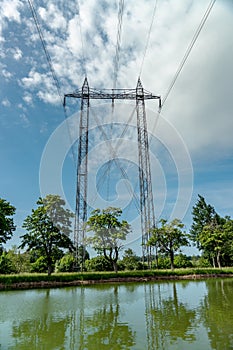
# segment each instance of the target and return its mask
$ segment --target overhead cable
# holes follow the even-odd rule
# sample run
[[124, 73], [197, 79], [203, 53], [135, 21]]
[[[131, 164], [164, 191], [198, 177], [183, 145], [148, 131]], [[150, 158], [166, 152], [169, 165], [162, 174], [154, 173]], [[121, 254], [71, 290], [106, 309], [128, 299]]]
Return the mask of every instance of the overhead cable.
[[194, 35], [189, 45], [181, 62], [167, 91], [163, 99], [161, 108], [162, 107], [163, 107], [171, 91], [175, 84], [177, 79], [185, 64], [197, 40], [205, 23], [208, 18], [211, 11], [216, 1], [217, 0], [211, 0], [208, 6]]
[[140, 69], [139, 73], [139, 77], [141, 77], [143, 67], [144, 63], [148, 48], [149, 44], [150, 38], [151, 33], [154, 21], [157, 8], [157, 6], [158, 0], [155, 0], [155, 3], [152, 15], [151, 23], [148, 31], [146, 43], [144, 51], [142, 60]]
[[75, 166], [76, 164], [76, 159], [75, 154], [72, 143], [72, 140], [68, 123], [67, 118], [68, 118], [65, 107], [63, 103], [63, 93], [62, 95], [60, 84], [55, 71], [53, 65], [50, 55], [48, 51], [44, 37], [40, 25], [32, 0], [28, 0], [29, 5], [34, 21], [37, 30], [46, 58], [55, 86], [60, 99], [60, 101], [63, 107], [63, 111], [65, 118], [68, 132], [71, 145], [73, 159]]
[[79, 27], [81, 43], [82, 51], [82, 66], [83, 72], [85, 76], [86, 77], [87, 77], [86, 62], [86, 57], [84, 47], [83, 34], [81, 21], [80, 10], [79, 0], [77, 0], [77, 5], [79, 20]]
[[124, 8], [124, 0], [119, 0], [118, 13], [118, 20], [117, 37], [116, 48], [114, 62], [113, 84], [113, 90], [114, 88], [115, 90], [117, 81], [119, 68], [119, 59], [121, 47], [121, 41], [122, 27], [122, 23]]

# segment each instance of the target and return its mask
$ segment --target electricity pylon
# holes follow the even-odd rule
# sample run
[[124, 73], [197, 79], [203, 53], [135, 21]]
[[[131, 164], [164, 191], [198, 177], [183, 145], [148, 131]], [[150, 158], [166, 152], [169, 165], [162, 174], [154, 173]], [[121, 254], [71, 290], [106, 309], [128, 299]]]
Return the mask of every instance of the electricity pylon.
[[81, 99], [81, 111], [79, 127], [79, 143], [78, 154], [77, 177], [76, 201], [75, 224], [74, 241], [77, 252], [80, 245], [84, 246], [85, 236], [85, 223], [87, 219], [87, 185], [88, 145], [89, 111], [89, 104], [91, 99], [110, 100], [114, 103], [114, 100], [136, 100], [137, 120], [138, 148], [139, 162], [140, 203], [141, 224], [142, 236], [142, 246], [143, 258], [149, 261], [150, 251], [146, 244], [150, 236], [150, 231], [155, 225], [155, 218], [151, 178], [150, 157], [145, 105], [145, 100], [152, 99], [159, 99], [159, 108], [161, 108], [161, 98], [143, 89], [140, 78], [139, 77], [136, 89], [94, 89], [89, 87], [87, 78], [85, 78], [82, 88], [64, 96], [64, 104], [65, 106], [67, 97]]

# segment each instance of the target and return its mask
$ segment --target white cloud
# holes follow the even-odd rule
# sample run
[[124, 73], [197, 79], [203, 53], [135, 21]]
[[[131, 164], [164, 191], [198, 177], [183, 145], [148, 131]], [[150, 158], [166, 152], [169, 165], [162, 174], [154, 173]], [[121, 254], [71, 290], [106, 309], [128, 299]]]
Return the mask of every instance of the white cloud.
[[33, 98], [31, 94], [27, 93], [23, 96], [23, 100], [27, 103], [25, 104], [32, 105], [33, 105]]
[[13, 20], [17, 22], [20, 22], [20, 9], [22, 6], [23, 5], [21, 1], [19, 0], [13, 0], [9, 1], [7, 0], [3, 0], [1, 7], [2, 16], [8, 19], [9, 20]]
[[57, 29], [62, 30], [66, 30], [66, 21], [62, 13], [55, 4], [49, 3], [48, 2], [47, 7], [39, 7], [38, 12], [42, 20], [52, 29], [57, 30]]
[[33, 68], [29, 73], [28, 77], [23, 78], [22, 81], [23, 85], [27, 88], [29, 88], [36, 87], [42, 83], [43, 77], [45, 77], [45, 74], [41, 74], [36, 71]]
[[[216, 139], [221, 150], [233, 147], [231, 134], [233, 119], [229, 117], [233, 107], [231, 93], [233, 48], [229, 44], [233, 31], [232, 25], [233, 11], [231, 2], [223, 0], [216, 3], [162, 111], [164, 117], [170, 120], [181, 134], [193, 153], [213, 148], [215, 155], [217, 150]], [[84, 78], [84, 68], [86, 68], [89, 83], [91, 87], [111, 88], [113, 84], [113, 66], [117, 36], [117, 4], [93, 0], [79, 1], [80, 15], [76, 4], [52, 0], [49, 2], [41, 1], [40, 6], [36, 8], [55, 72], [61, 86], [62, 93], [67, 93], [82, 86]], [[208, 0], [197, 2], [189, 0], [168, 1], [158, 1], [157, 8], [141, 75], [143, 86], [163, 98], [181, 60], [194, 34], [209, 3]], [[149, 0], [143, 2], [136, 0], [126, 4], [123, 16], [121, 49], [119, 59], [118, 87], [134, 88], [140, 71], [155, 1]], [[5, 11], [8, 17], [16, 21], [23, 17], [29, 33], [27, 45], [31, 45], [30, 41], [33, 37], [36, 55], [27, 55], [16, 47], [15, 59], [19, 59], [23, 53], [25, 62], [28, 62], [28, 73], [20, 80], [26, 92], [33, 93], [44, 102], [54, 104], [59, 103], [59, 97], [35, 28], [32, 21], [27, 21], [20, 9], [20, 1], [14, 0], [13, 12]], [[12, 74], [5, 69], [3, 75], [9, 79]], [[26, 102], [30, 102], [27, 93]]]
[[23, 55], [22, 51], [17, 47], [12, 50], [13, 58], [17, 61], [21, 59]]
[[7, 70], [6, 69], [2, 69], [1, 73], [4, 78], [8, 81], [12, 78], [13, 74]]
[[6, 98], [2, 100], [1, 104], [5, 107], [10, 107], [11, 105], [10, 101]]

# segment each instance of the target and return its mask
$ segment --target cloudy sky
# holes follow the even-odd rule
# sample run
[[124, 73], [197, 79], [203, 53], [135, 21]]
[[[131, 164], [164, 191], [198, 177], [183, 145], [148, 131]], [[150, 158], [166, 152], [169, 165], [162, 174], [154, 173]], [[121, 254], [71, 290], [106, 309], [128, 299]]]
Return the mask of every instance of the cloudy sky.
[[[162, 216], [168, 219], [176, 214], [182, 218], [188, 229], [191, 222], [191, 210], [199, 192], [222, 215], [233, 215], [232, 203], [233, 193], [233, 120], [232, 116], [233, 106], [232, 90], [233, 72], [233, 2], [229, 0], [195, 0], [129, 0], [124, 2], [116, 88], [135, 88], [139, 75], [145, 89], [164, 97], [209, 5], [213, 5], [208, 18], [158, 116], [156, 100], [147, 104], [148, 126], [150, 137], [153, 187], [157, 219]], [[23, 231], [20, 227], [24, 218], [29, 214], [39, 196], [54, 192], [64, 195], [70, 207], [74, 208], [76, 169], [79, 101], [68, 100], [67, 107], [69, 122], [65, 123], [61, 99], [63, 95], [81, 87], [86, 74], [90, 86], [101, 89], [114, 87], [114, 64], [116, 53], [118, 18], [118, 1], [75, 0], [69, 2], [62, 0], [39, 1], [34, 0], [33, 4], [60, 89], [59, 95], [34, 22], [29, 2], [18, 0], [0, 0], [0, 83], [0, 150], [1, 170], [0, 195], [17, 207], [16, 222], [18, 226], [13, 243], [18, 242], [18, 238]], [[109, 104], [104, 108], [93, 102], [90, 120], [89, 195], [91, 207], [121, 205], [126, 211], [125, 215], [133, 225], [135, 232], [139, 230], [139, 221], [135, 204], [129, 205], [133, 190], [138, 194], [137, 167], [136, 117], [132, 105], [116, 105], [113, 115]], [[106, 162], [114, 157], [121, 159], [110, 167], [111, 179], [107, 180]], [[126, 170], [129, 179], [123, 181], [118, 164]], [[131, 116], [130, 125], [124, 133], [125, 125]], [[96, 127], [98, 123], [107, 124], [101, 128]], [[70, 145], [71, 139], [74, 144], [72, 153]], [[114, 139], [109, 147], [109, 139]], [[115, 152], [108, 152], [113, 148]]]

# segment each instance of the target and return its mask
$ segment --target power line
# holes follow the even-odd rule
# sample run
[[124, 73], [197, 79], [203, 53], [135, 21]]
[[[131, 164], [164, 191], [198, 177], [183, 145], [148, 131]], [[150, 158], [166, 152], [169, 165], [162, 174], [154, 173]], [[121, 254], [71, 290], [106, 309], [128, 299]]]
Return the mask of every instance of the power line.
[[56, 75], [51, 58], [48, 52], [45, 41], [42, 31], [40, 27], [39, 21], [34, 7], [32, 0], [28, 0], [28, 1], [31, 11], [36, 27], [40, 38], [43, 49], [48, 63], [56, 88], [61, 101], [61, 103], [63, 103], [63, 99], [59, 82]]
[[[129, 118], [126, 124], [125, 125], [123, 130], [121, 134], [118, 138], [119, 139], [116, 145], [113, 149], [116, 155], [122, 143], [122, 139], [125, 135], [129, 127], [133, 117], [136, 110], [136, 105], [131, 113]], [[103, 174], [99, 179], [96, 187], [97, 191], [96, 192], [98, 193], [101, 187], [101, 185], [102, 187], [106, 178], [107, 181], [107, 187], [109, 186], [109, 182], [110, 170], [111, 166], [108, 165], [113, 161], [111, 160], [109, 160], [106, 168]], [[93, 198], [91, 202], [93, 206], [97, 198], [97, 193]], [[108, 201], [109, 192], [108, 194], [109, 188], [107, 188], [107, 199]]]
[[29, 5], [34, 21], [40, 40], [44, 51], [49, 68], [50, 71], [52, 75], [53, 80], [55, 84], [58, 95], [59, 95], [60, 101], [63, 107], [63, 111], [65, 118], [68, 132], [71, 145], [72, 153], [74, 164], [76, 164], [76, 159], [74, 149], [72, 144], [72, 140], [68, 123], [67, 118], [68, 120], [68, 118], [65, 107], [63, 103], [63, 96], [61, 90], [60, 84], [55, 71], [53, 65], [50, 55], [47, 49], [46, 43], [43, 35], [37, 15], [32, 0], [28, 0]]
[[167, 91], [163, 100], [161, 108], [162, 107], [163, 107], [171, 91], [175, 84], [177, 79], [187, 60], [198, 38], [203, 27], [206, 22], [211, 11], [216, 1], [217, 0], [211, 0], [197, 29], [189, 45], [181, 62], [178, 68], [170, 85]]
[[139, 77], [141, 76], [144, 63], [148, 48], [149, 44], [150, 38], [151, 33], [154, 21], [157, 8], [157, 6], [158, 0], [155, 0], [155, 3], [152, 16], [151, 22], [148, 32], [147, 39], [145, 47], [143, 56], [140, 69], [139, 73]]
[[[163, 100], [162, 101], [161, 107], [158, 111], [153, 127], [152, 131], [152, 135], [153, 135], [159, 120], [160, 115], [161, 111], [171, 92], [171, 91], [175, 84], [192, 50], [204, 26], [216, 1], [217, 0], [211, 0], [205, 12], [197, 29], [187, 49], [181, 62], [167, 91], [164, 96], [165, 96]], [[152, 136], [151, 136], [149, 141], [149, 145], [150, 144], [152, 140]]]
[[85, 77], [87, 77], [86, 62], [86, 57], [84, 47], [83, 34], [81, 22], [80, 9], [79, 0], [77, 0], [77, 5], [79, 20], [79, 27], [81, 43], [82, 51], [82, 66]]
[[113, 84], [113, 90], [114, 88], [115, 90], [117, 81], [119, 68], [119, 58], [121, 47], [121, 39], [122, 27], [122, 23], [124, 8], [124, 0], [119, 0], [118, 15], [118, 22], [117, 37], [116, 48], [114, 62]]
[[[128, 181], [126, 181], [126, 186], [129, 193], [134, 199], [136, 209], [137, 207], [138, 213], [140, 213], [139, 202], [138, 198], [136, 194], [132, 189], [128, 182], [129, 181], [129, 178], [125, 170], [121, 165], [119, 160], [117, 156], [116, 150], [109, 142], [109, 148], [111, 157], [113, 158], [112, 160], [118, 168], [120, 171], [124, 179]], [[106, 133], [97, 116], [94, 112], [92, 108], [91, 108], [94, 118], [99, 129], [105, 141], [108, 141], [108, 138]]]

